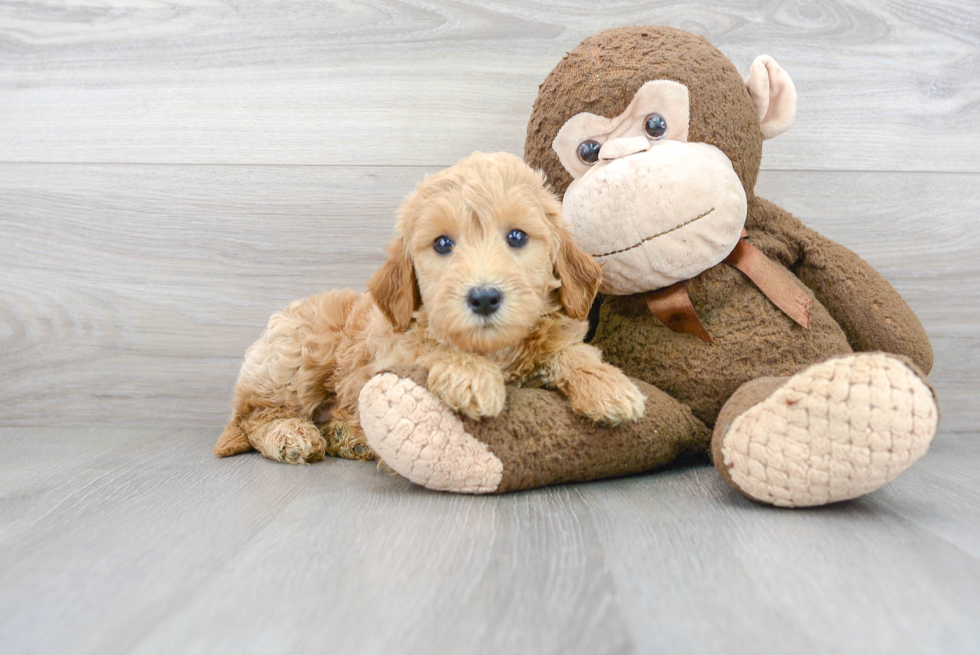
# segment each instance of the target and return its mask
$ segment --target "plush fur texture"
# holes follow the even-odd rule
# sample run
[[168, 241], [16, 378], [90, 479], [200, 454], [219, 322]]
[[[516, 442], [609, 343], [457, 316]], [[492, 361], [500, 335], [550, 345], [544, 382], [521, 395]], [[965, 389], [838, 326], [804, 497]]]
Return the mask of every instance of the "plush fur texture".
[[605, 299], [594, 343], [627, 373], [654, 384], [690, 408], [710, 428], [723, 404], [741, 384], [764, 375], [789, 375], [826, 358], [856, 350], [879, 350], [907, 356], [927, 373], [932, 363], [931, 346], [916, 316], [885, 279], [857, 255], [810, 230], [784, 210], [753, 194], [761, 160], [762, 135], [758, 110], [735, 66], [703, 38], [667, 27], [613, 29], [587, 39], [565, 57], [542, 84], [529, 124], [524, 158], [530, 165], [544, 169], [554, 190], [561, 194], [571, 181], [550, 145], [564, 121], [583, 110], [612, 117], [623, 111], [637, 89], [650, 80], [667, 79], [685, 84], [691, 93], [689, 140], [706, 142], [726, 153], [743, 184], [748, 202], [746, 225], [751, 243], [792, 272], [815, 296], [810, 330], [804, 330], [780, 311], [743, 275], [724, 263], [709, 269], [687, 283], [692, 301], [716, 345], [710, 347], [689, 335], [672, 332], [650, 314], [639, 295]]
[[857, 255], [806, 228], [798, 220], [768, 201], [756, 197], [749, 205], [749, 238], [760, 250], [795, 273], [802, 282], [817, 282], [806, 289], [813, 298], [810, 329], [805, 331], [774, 305], [738, 271], [724, 264], [709, 269], [688, 283], [689, 294], [715, 344], [709, 348], [692, 336], [673, 333], [649, 313], [641, 296], [609, 297], [604, 301], [594, 342], [611, 362], [617, 363], [628, 374], [657, 385], [688, 406], [710, 428], [724, 404], [739, 386], [760, 376], [789, 376], [828, 357], [858, 351], [880, 350], [909, 357], [924, 372], [932, 367], [932, 353], [928, 339], [913, 312], [882, 276]]
[[756, 108], [744, 87], [742, 78], [730, 61], [704, 38], [676, 29], [653, 26], [610, 29], [588, 38], [564, 57], [542, 83], [529, 121], [525, 146], [525, 160], [532, 166], [543, 170], [552, 189], [561, 197], [572, 180], [550, 145], [567, 119], [584, 111], [608, 117], [617, 116], [624, 111], [639, 88], [647, 81], [664, 79], [686, 84], [690, 93], [690, 126], [687, 141], [710, 143], [726, 153], [747, 192], [754, 188], [762, 156], [762, 134]]
[[[582, 342], [587, 329], [586, 317], [599, 284], [600, 268], [568, 237], [557, 200], [544, 188], [543, 179], [511, 154], [475, 154], [447, 170], [427, 178], [402, 206], [388, 261], [370, 280], [366, 295], [347, 290], [329, 291], [294, 303], [272, 317], [264, 334], [247, 352], [234, 393], [233, 414], [214, 451], [221, 457], [254, 448], [272, 459], [294, 463], [313, 461], [329, 454], [366, 460], [376, 455], [365, 443], [359, 420], [358, 396], [366, 381], [387, 367], [416, 363], [428, 369], [427, 386], [445, 405], [473, 419], [498, 415], [505, 406], [505, 384], [555, 387], [567, 396], [573, 409], [593, 420], [615, 424], [640, 418], [644, 398], [620, 371], [602, 362], [598, 350]], [[479, 314], [471, 307], [470, 291], [489, 287], [500, 291], [499, 309], [488, 315]], [[515, 248], [506, 238], [515, 229], [527, 234], [527, 243]], [[437, 253], [433, 242], [448, 236], [454, 245], [449, 252]]]
[[[690, 334], [672, 331], [650, 313], [643, 294], [607, 297], [601, 309], [594, 341], [610, 362], [651, 386], [639, 385], [648, 399], [643, 423], [611, 429], [594, 440], [595, 430], [568, 420], [564, 400], [544, 392], [513, 392], [508, 406], [514, 410], [463, 431], [484, 444], [503, 466], [496, 492], [647, 470], [692, 445], [708, 456], [708, 442], [699, 436], [711, 431], [727, 402], [734, 403], [721, 430], [747, 411], [779, 417], [779, 387], [753, 382], [764, 378], [792, 376], [855, 352], [880, 351], [881, 370], [902, 371], [901, 385], [917, 388], [915, 399], [923, 416], [939, 415], [935, 399], [923, 378], [932, 366], [932, 350], [924, 330], [910, 307], [882, 276], [856, 254], [809, 229], [783, 209], [754, 195], [764, 136], [772, 137], [789, 128], [795, 109], [795, 93], [788, 75], [768, 57], [757, 58], [747, 83], [725, 56], [702, 37], [668, 27], [634, 27], [609, 30], [587, 39], [564, 57], [541, 85], [528, 126], [524, 160], [544, 171], [553, 190], [563, 196], [573, 179], [551, 145], [567, 120], [585, 111], [609, 118], [622, 114], [640, 87], [654, 79], [683, 83], [690, 91], [688, 141], [710, 144], [728, 156], [747, 198], [745, 226], [749, 242], [786, 271], [813, 302], [807, 330], [781, 311], [743, 273], [724, 262], [710, 267], [685, 282], [693, 305], [714, 341], [710, 344]], [[828, 503], [843, 496], [824, 493], [823, 454], [830, 432], [813, 424], [807, 449], [793, 461], [795, 484], [814, 487], [794, 490], [794, 505]], [[776, 503], [778, 495], [764, 480], [730, 474], [729, 463], [714, 461], [725, 480], [760, 502]], [[899, 473], [901, 466], [889, 470], [887, 475], [858, 467], [848, 489], [866, 493]], [[859, 365], [835, 368], [840, 384], [863, 392], [865, 369]], [[868, 428], [875, 434], [858, 436], [886, 444], [895, 421], [881, 420]], [[915, 430], [918, 457], [935, 434], [936, 423], [927, 421]], [[749, 450], [737, 466], [759, 472], [758, 450]], [[745, 405], [746, 394], [735, 393], [745, 384], [767, 396]], [[389, 404], [387, 411], [413, 425], [417, 415]], [[904, 449], [895, 459], [907, 467], [915, 460]], [[904, 409], [884, 403], [878, 409], [898, 416]], [[618, 225], [602, 220], [602, 228], [615, 232]], [[589, 215], [569, 216], [570, 220], [591, 220]], [[426, 465], [438, 474], [441, 461]], [[775, 432], [773, 440], [785, 439], [789, 433]], [[403, 440], [423, 438], [412, 431]], [[819, 408], [816, 396], [805, 405]], [[646, 457], [654, 450], [667, 457]]]

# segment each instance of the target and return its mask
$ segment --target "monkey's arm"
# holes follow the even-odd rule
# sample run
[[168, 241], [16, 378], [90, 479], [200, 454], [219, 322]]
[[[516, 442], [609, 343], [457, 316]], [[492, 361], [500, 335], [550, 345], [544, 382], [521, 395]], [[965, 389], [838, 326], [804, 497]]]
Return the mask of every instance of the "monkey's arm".
[[792, 215], [766, 200], [755, 198], [750, 209], [750, 230], [754, 228], [761, 231], [759, 248], [784, 262], [814, 294], [844, 330], [854, 351], [882, 351], [907, 356], [927, 374], [933, 365], [933, 351], [927, 335], [915, 313], [886, 279], [870, 265], [855, 253], [808, 228]]

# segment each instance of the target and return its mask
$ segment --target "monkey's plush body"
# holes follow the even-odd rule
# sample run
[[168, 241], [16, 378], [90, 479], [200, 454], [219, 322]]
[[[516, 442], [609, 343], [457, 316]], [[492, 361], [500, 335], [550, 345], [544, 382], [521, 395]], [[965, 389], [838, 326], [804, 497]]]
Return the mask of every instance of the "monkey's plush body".
[[417, 372], [401, 369], [374, 379], [361, 394], [361, 415], [369, 443], [393, 470], [424, 486], [459, 492], [496, 492], [638, 472], [669, 463], [685, 450], [709, 454], [722, 477], [744, 494], [762, 502], [790, 506], [818, 505], [863, 495], [896, 477], [926, 451], [938, 426], [938, 406], [925, 378], [932, 364], [932, 348], [916, 316], [888, 282], [857, 255], [812, 231], [784, 210], [754, 194], [764, 140], [785, 132], [794, 120], [796, 95], [790, 77], [769, 57], [758, 57], [745, 81], [726, 57], [704, 39], [669, 27], [613, 29], [587, 39], [565, 57], [542, 84], [529, 124], [524, 159], [546, 174], [581, 245], [604, 265], [603, 300], [594, 341], [608, 360], [636, 379], [648, 402], [643, 420], [631, 425], [599, 429], [575, 416], [557, 393], [539, 389], [511, 389], [503, 414], [480, 421], [456, 418], [429, 394]]

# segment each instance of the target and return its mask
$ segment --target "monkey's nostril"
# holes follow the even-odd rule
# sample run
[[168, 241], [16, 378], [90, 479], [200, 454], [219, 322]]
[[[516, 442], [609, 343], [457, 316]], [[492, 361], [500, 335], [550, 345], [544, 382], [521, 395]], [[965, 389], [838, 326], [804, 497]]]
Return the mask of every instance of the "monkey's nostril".
[[472, 289], [468, 292], [467, 299], [467, 303], [472, 312], [484, 316], [489, 316], [498, 310], [502, 302], [503, 294], [499, 289], [491, 287], [477, 287]]

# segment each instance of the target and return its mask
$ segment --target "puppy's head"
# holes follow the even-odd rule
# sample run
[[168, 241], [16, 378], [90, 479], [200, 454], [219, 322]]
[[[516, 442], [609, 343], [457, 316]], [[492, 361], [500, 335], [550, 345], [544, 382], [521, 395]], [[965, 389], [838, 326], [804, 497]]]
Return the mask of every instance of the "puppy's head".
[[389, 260], [369, 282], [369, 289], [381, 309], [398, 331], [408, 328], [414, 311], [424, 304], [433, 336], [465, 350], [487, 353], [522, 341], [542, 315], [564, 308], [571, 318], [585, 318], [601, 281], [600, 265], [575, 245], [564, 225], [559, 201], [545, 189], [543, 178], [513, 155], [475, 153], [455, 166], [426, 178], [401, 207], [397, 231], [399, 236], [389, 249]]

